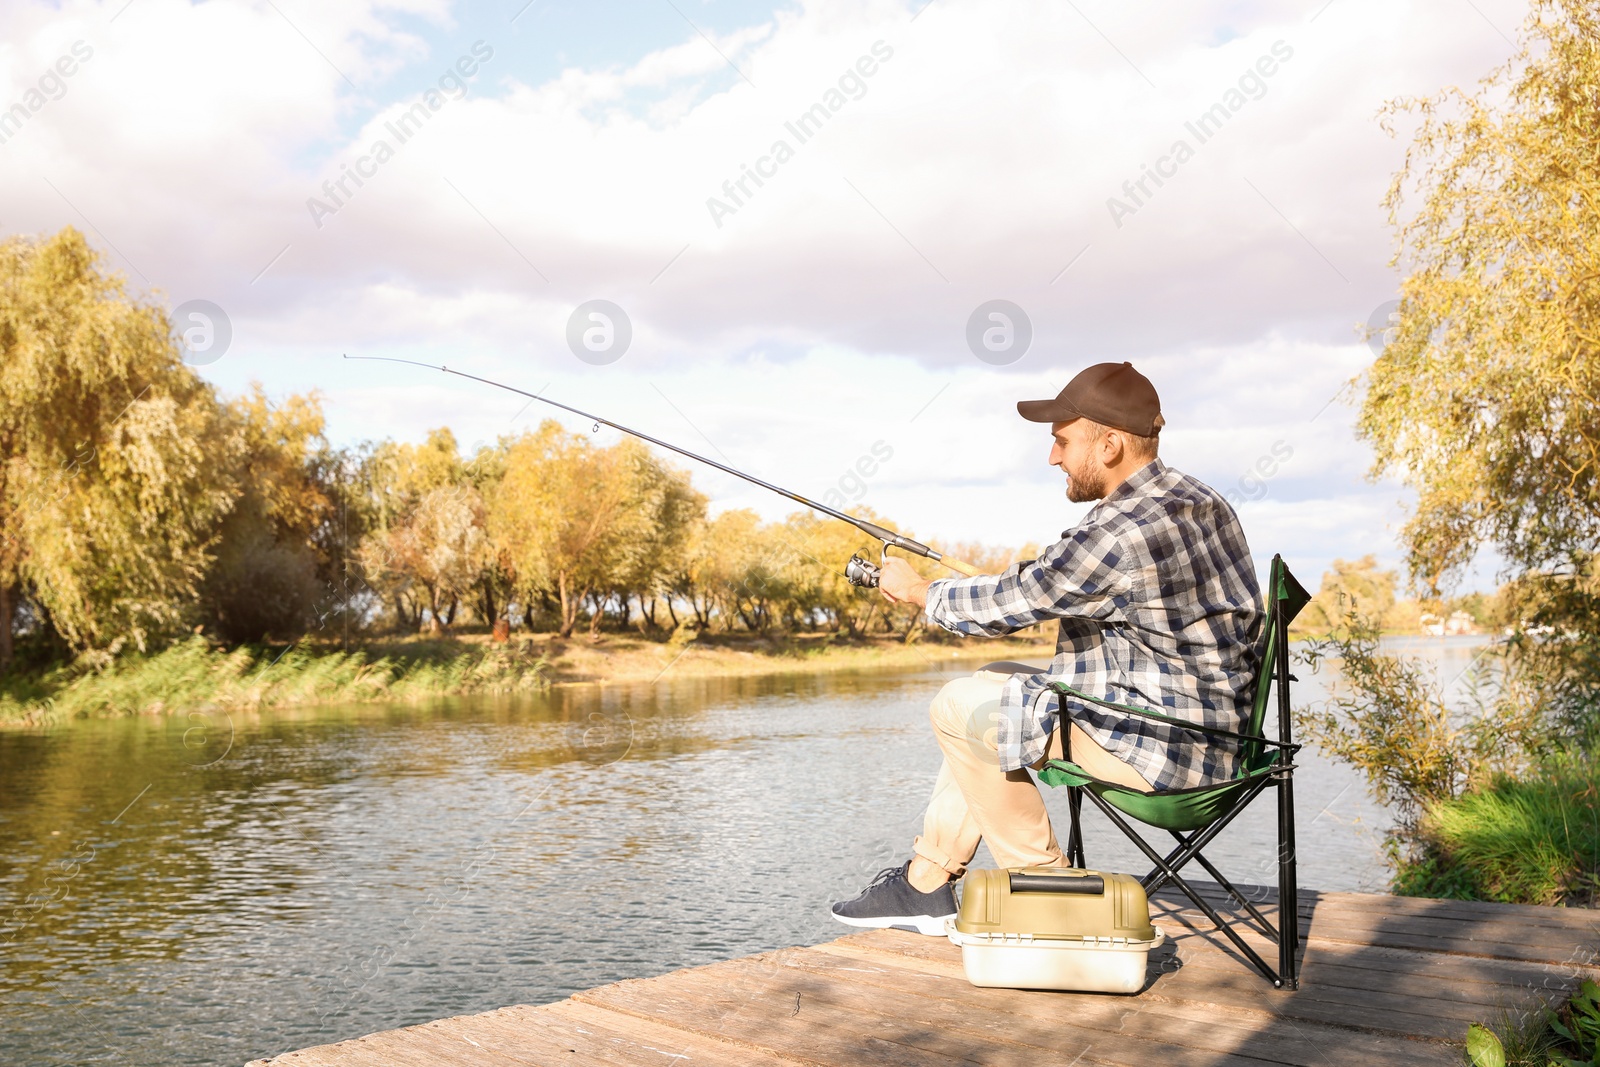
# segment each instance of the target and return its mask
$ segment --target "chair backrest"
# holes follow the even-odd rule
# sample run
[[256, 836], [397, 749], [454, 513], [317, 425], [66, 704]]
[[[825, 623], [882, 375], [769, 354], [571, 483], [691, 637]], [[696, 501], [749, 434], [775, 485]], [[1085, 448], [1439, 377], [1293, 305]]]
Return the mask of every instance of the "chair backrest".
[[[1273, 680], [1277, 677], [1280, 712], [1280, 740], [1289, 741], [1288, 626], [1310, 600], [1311, 596], [1292, 575], [1280, 555], [1275, 555], [1271, 563], [1266, 594], [1267, 618], [1263, 636], [1250, 716], [1243, 732], [1254, 737], [1264, 737], [1265, 716], [1274, 687]], [[1239, 773], [1244, 774], [1260, 768], [1264, 746], [1255, 742], [1245, 742], [1241, 748]]]

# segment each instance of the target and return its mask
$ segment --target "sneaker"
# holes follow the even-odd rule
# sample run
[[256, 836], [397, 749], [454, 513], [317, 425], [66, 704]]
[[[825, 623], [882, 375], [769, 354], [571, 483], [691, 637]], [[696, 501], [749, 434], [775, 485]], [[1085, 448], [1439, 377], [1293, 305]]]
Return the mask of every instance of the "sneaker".
[[945, 936], [947, 920], [956, 917], [957, 906], [952, 884], [948, 882], [930, 893], [919, 892], [908, 881], [909, 859], [903, 866], [887, 868], [879, 872], [871, 884], [854, 899], [834, 903], [831, 910], [834, 917], [842, 922], [856, 927], [905, 929], [933, 936]]

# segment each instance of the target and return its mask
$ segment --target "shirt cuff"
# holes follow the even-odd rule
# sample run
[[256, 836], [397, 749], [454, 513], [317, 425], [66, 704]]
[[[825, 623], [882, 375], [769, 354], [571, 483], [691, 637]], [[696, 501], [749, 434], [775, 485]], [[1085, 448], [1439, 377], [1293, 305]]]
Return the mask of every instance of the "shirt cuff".
[[929, 622], [948, 630], [953, 628], [944, 620], [949, 617], [948, 603], [946, 591], [954, 579], [936, 579], [931, 581], [927, 591], [924, 613]]

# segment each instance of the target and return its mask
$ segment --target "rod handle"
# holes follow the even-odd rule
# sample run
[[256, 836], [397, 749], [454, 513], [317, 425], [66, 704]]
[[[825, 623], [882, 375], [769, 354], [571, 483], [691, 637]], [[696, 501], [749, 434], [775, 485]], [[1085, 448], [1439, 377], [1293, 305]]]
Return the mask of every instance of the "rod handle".
[[967, 577], [976, 577], [984, 573], [971, 564], [945, 555], [939, 561], [942, 565]]

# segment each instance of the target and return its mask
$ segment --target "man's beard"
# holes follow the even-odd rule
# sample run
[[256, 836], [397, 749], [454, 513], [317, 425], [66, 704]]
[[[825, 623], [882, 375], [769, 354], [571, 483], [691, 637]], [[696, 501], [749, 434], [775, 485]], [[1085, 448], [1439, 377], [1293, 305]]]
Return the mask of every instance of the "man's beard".
[[1103, 471], [1094, 467], [1092, 459], [1087, 459], [1079, 470], [1070, 472], [1067, 493], [1069, 501], [1076, 503], [1095, 501], [1104, 498], [1107, 491]]

